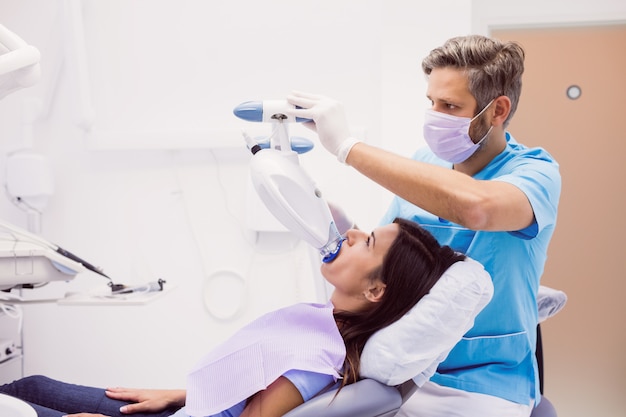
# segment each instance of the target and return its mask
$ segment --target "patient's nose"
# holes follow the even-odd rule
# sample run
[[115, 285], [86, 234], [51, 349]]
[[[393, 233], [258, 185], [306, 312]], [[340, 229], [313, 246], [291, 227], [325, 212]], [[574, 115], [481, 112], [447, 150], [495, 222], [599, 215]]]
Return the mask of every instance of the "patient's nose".
[[363, 231], [356, 229], [350, 229], [346, 234], [347, 242], [350, 246], [359, 241], [365, 238], [367, 238], [367, 234]]

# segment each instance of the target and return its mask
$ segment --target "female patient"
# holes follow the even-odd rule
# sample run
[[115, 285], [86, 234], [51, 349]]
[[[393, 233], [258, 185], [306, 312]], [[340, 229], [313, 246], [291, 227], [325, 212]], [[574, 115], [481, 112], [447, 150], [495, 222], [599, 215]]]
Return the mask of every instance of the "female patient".
[[[367, 340], [373, 333], [399, 319], [427, 294], [447, 268], [465, 257], [444, 246], [440, 246], [430, 234], [412, 222], [397, 218], [394, 223], [375, 229], [370, 235], [358, 230], [350, 230], [337, 258], [331, 263], [321, 265], [321, 273], [334, 288], [329, 305], [300, 304], [267, 314], [245, 327], [204, 359], [188, 378], [187, 390], [148, 390], [112, 388], [106, 390], [63, 383], [40, 376], [28, 377], [0, 387], [0, 391], [31, 403], [41, 417], [56, 417], [70, 415], [74, 417], [135, 415], [140, 416], [190, 416], [251, 417], [281, 416], [336, 382], [341, 372], [341, 387], [359, 380], [360, 355]], [[248, 379], [254, 379], [255, 370], [263, 362], [265, 383], [260, 386], [239, 381], [225, 382], [224, 375], [238, 372], [218, 372], [225, 369], [231, 370], [243, 360], [238, 354], [253, 356], [248, 362], [258, 365], [245, 368], [242, 374]]]

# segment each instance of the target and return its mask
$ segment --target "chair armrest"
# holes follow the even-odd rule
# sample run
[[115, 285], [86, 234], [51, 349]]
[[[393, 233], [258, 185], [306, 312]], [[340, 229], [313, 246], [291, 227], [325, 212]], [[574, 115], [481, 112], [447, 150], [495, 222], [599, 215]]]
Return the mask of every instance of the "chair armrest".
[[348, 385], [342, 389], [335, 398], [336, 390], [330, 391], [313, 398], [295, 409], [284, 415], [284, 417], [374, 417], [381, 416], [392, 410], [396, 410], [402, 405], [402, 399], [399, 391], [394, 387], [388, 386], [371, 379], [364, 379], [353, 384]]
[[567, 301], [567, 295], [562, 291], [541, 285], [538, 288], [537, 300], [538, 312], [538, 322], [540, 323], [555, 315], [563, 308]]

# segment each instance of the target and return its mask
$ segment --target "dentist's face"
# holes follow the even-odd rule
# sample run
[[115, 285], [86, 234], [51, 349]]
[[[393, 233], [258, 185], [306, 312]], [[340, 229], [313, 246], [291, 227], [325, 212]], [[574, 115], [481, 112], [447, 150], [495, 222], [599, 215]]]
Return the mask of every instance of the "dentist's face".
[[349, 230], [346, 235], [347, 240], [343, 244], [337, 257], [332, 263], [322, 264], [321, 271], [327, 281], [336, 288], [332, 298], [336, 308], [354, 309], [357, 307], [342, 307], [337, 305], [337, 300], [365, 301], [365, 295], [372, 287], [371, 275], [374, 270], [382, 265], [383, 258], [396, 238], [399, 232], [399, 226], [395, 224], [390, 224], [374, 230], [371, 234], [355, 229]]
[[469, 89], [469, 81], [465, 71], [450, 67], [434, 68], [428, 78], [427, 98], [429, 99], [432, 105], [432, 110], [443, 113], [459, 117], [471, 118], [476, 115], [477, 109], [477, 103]]

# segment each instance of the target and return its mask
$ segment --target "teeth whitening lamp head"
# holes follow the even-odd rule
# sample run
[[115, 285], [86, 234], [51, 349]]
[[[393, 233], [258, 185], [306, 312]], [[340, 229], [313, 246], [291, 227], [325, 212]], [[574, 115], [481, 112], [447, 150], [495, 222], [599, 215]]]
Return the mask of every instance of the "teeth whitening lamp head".
[[293, 152], [286, 125], [290, 122], [302, 122], [310, 120], [290, 118], [284, 112], [290, 106], [285, 100], [271, 100], [267, 101], [255, 101], [243, 103], [234, 109], [234, 115], [248, 121], [273, 123], [272, 141], [270, 147], [262, 149], [247, 138], [248, 146], [254, 154], [250, 163], [250, 170], [252, 182], [259, 196], [269, 210], [283, 225], [297, 236], [320, 251], [323, 262], [331, 262], [338, 254], [344, 239], [338, 231], [329, 208], [320, 191], [307, 173], [299, 164], [298, 153]]

